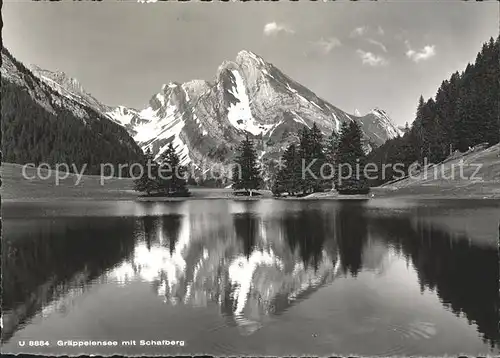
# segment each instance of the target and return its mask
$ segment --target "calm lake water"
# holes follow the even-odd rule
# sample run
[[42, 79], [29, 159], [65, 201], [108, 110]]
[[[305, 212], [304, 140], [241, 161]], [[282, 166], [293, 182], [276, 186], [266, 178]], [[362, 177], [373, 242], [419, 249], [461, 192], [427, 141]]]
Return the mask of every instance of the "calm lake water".
[[[7, 203], [3, 205], [3, 312], [2, 351], [53, 354], [101, 353], [144, 354], [285, 355], [437, 355], [449, 354], [494, 355], [499, 354], [499, 260], [498, 243], [499, 201], [408, 201], [380, 200], [361, 202], [259, 200], [255, 201], [202, 200], [166, 203], [100, 202]], [[60, 347], [58, 340], [117, 340], [117, 347]], [[140, 340], [184, 340], [184, 346], [140, 346]], [[28, 340], [47, 340], [50, 347], [28, 347]], [[135, 339], [136, 345], [121, 342]]]

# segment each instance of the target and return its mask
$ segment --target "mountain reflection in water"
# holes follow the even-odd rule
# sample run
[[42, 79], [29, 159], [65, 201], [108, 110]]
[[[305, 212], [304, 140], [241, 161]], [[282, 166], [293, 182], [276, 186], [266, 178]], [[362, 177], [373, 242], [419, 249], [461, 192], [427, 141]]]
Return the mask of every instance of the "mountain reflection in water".
[[[443, 306], [458, 316], [464, 315], [470, 324], [475, 324], [483, 339], [493, 346], [499, 343], [498, 249], [492, 246], [475, 246], [467, 237], [458, 237], [449, 231], [400, 212], [391, 216], [385, 211], [371, 209], [362, 203], [302, 202], [261, 202], [195, 201], [182, 203], [164, 204], [170, 209], [158, 212], [158, 204], [133, 203], [142, 216], [110, 217], [60, 217], [23, 220], [5, 219], [2, 253], [3, 269], [3, 321], [2, 342], [7, 341], [36, 315], [48, 316], [55, 311], [71, 310], [83, 293], [95, 285], [115, 284], [126, 285], [132, 282], [148, 282], [159, 297], [169, 305], [186, 305], [200, 307], [217, 307], [229, 325], [234, 325], [243, 336], [251, 334], [295, 305], [339, 278], [355, 278], [363, 271], [383, 272], [397, 258], [403, 259], [416, 270], [421, 290], [435, 290]], [[419, 327], [432, 333], [432, 327]]]

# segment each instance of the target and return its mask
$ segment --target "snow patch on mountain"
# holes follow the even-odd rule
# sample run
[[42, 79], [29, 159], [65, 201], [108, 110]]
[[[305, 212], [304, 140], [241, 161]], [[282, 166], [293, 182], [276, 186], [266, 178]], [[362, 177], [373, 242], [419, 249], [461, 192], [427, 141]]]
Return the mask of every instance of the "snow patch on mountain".
[[235, 128], [246, 131], [254, 135], [260, 134], [266, 129], [258, 125], [252, 115], [250, 108], [250, 101], [246, 92], [246, 88], [240, 73], [236, 70], [230, 70], [235, 79], [235, 87], [228, 90], [238, 101], [238, 102], [229, 106], [227, 116], [229, 121]]
[[287, 83], [286, 86], [287, 89], [295, 95], [299, 97], [302, 101], [306, 102], [309, 104], [313, 105], [321, 111], [323, 111], [323, 109], [316, 103], [306, 98], [299, 93], [296, 89], [291, 87], [289, 83]]
[[157, 132], [161, 127], [160, 120], [157, 116], [159, 109], [155, 110], [149, 107], [139, 112], [140, 117], [147, 121], [147, 122], [136, 128], [138, 134], [134, 138], [138, 143], [143, 142], [148, 140], [155, 136]]
[[271, 127], [267, 130], [266, 135], [270, 137], [272, 136], [277, 127], [278, 127], [285, 122], [282, 120], [277, 123], [273, 125], [271, 125]]
[[[181, 165], [186, 165], [192, 161], [189, 155], [189, 147], [184, 143], [180, 137], [180, 134], [185, 124], [185, 122], [181, 120], [176, 120], [174, 125], [166, 130], [163, 137], [165, 138], [169, 138], [173, 136], [172, 144], [176, 152], [179, 156], [180, 161]], [[167, 148], [169, 144], [165, 144], [165, 145], [161, 147], [158, 153], [155, 158], [156, 161], [161, 155]]]
[[114, 107], [114, 111], [106, 112], [106, 115], [116, 122], [124, 126], [131, 123], [132, 119], [137, 115], [137, 112], [123, 106], [119, 106], [115, 108]]
[[158, 93], [156, 96], [156, 97], [163, 107], [165, 104], [165, 97], [162, 93]]
[[186, 101], [190, 101], [190, 99], [188, 91], [183, 87], [183, 90], [185, 94], [185, 97]]
[[315, 103], [310, 101], [310, 103], [311, 103], [320, 110], [322, 110], [322, 109], [319, 105]]
[[70, 92], [66, 90], [60, 85], [56, 82], [50, 78], [42, 75], [40, 77], [46, 82], [55, 90], [60, 94], [72, 100], [74, 100], [78, 101], [80, 97], [74, 93]]
[[262, 68], [262, 73], [266, 74], [265, 75], [270, 77], [274, 79], [274, 77], [267, 71], [268, 70], [264, 68], [263, 70]]
[[151, 106], [139, 112], [139, 117], [145, 121], [136, 127], [137, 134], [133, 137], [138, 144], [145, 144], [145, 148], [151, 148], [157, 142], [164, 140], [170, 140], [165, 142], [156, 154], [155, 159], [158, 159], [167, 148], [170, 141], [171, 141], [175, 149], [181, 160], [181, 164], [186, 165], [192, 161], [189, 154], [189, 148], [180, 137], [185, 125], [185, 121], [182, 114], [179, 113], [178, 108], [169, 102], [166, 103], [166, 109], [164, 115], [160, 115], [161, 108], [154, 110]]
[[334, 111], [331, 111], [331, 113], [335, 122], [335, 129], [338, 134], [340, 131], [341, 123]]
[[298, 93], [295, 94], [301, 99], [301, 100], [305, 102], [310, 103], [310, 101]]
[[291, 92], [295, 94], [297, 93], [297, 90], [293, 89], [287, 82], [286, 87], [290, 92]]
[[307, 127], [310, 128], [310, 127], [304, 119], [294, 111], [290, 111], [295, 115], [292, 119], [298, 123], [302, 124]]

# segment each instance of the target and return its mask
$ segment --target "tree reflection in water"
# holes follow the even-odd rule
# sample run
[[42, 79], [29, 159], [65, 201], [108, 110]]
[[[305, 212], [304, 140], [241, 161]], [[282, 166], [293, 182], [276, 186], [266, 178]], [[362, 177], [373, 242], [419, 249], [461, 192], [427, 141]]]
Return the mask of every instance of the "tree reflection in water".
[[34, 315], [43, 310], [58, 309], [96, 280], [124, 285], [133, 280], [148, 281], [167, 303], [200, 306], [217, 305], [229, 324], [238, 326], [242, 334], [251, 334], [267, 321], [282, 314], [293, 305], [309, 297], [323, 286], [333, 283], [338, 276], [355, 277], [361, 272], [381, 263], [372, 257], [380, 257], [389, 247], [414, 264], [422, 289], [434, 289], [444, 305], [456, 314], [464, 313], [470, 323], [475, 323], [485, 340], [493, 344], [498, 341], [499, 302], [498, 291], [499, 274], [497, 249], [471, 245], [467, 237], [457, 238], [447, 231], [401, 214], [384, 216], [366, 208], [363, 203], [288, 204], [277, 211], [270, 210], [263, 212], [253, 203], [240, 204], [237, 213], [228, 209], [229, 203], [214, 203], [211, 211], [177, 205], [155, 216], [119, 218], [63, 218], [52, 220], [23, 221], [23, 225], [32, 225], [30, 231], [12, 229], [16, 222], [11, 220], [4, 232], [6, 240], [2, 241], [4, 329], [1, 340], [6, 340]]

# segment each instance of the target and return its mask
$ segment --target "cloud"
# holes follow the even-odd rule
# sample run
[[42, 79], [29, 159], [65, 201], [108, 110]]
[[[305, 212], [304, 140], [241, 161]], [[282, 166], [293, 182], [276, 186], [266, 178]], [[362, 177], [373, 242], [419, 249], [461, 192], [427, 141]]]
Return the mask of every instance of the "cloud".
[[327, 39], [322, 38], [319, 40], [315, 42], [313, 42], [313, 46], [317, 49], [324, 54], [326, 54], [330, 53], [333, 49], [342, 45], [341, 41], [337, 38], [333, 37], [331, 37]]
[[406, 45], [408, 49], [406, 53], [406, 56], [410, 59], [416, 63], [417, 63], [421, 61], [427, 60], [435, 56], [436, 55], [435, 46], [436, 45], [428, 45], [424, 46], [421, 50], [417, 51], [411, 48], [411, 47], [408, 41], [405, 41]]
[[284, 33], [293, 34], [295, 31], [285, 24], [281, 24], [274, 22], [270, 22], [265, 25], [263, 31], [266, 36], [270, 36], [279, 34], [280, 33]]
[[369, 33], [373, 35], [384, 36], [385, 32], [383, 28], [379, 25], [376, 29], [368, 27], [369, 26], [363, 26], [357, 27], [351, 31], [350, 36], [352, 38], [357, 37], [361, 37]]
[[383, 57], [375, 54], [371, 52], [367, 52], [360, 49], [359, 48], [356, 52], [362, 60], [362, 63], [373, 67], [384, 66], [388, 64], [388, 61]]
[[385, 52], [387, 53], [387, 49], [385, 45], [382, 42], [369, 38], [366, 40], [370, 43], [379, 47]]
[[365, 34], [367, 30], [367, 27], [365, 26], [361, 26], [363, 27], [358, 27], [351, 31], [350, 37], [356, 37], [361, 36]]

